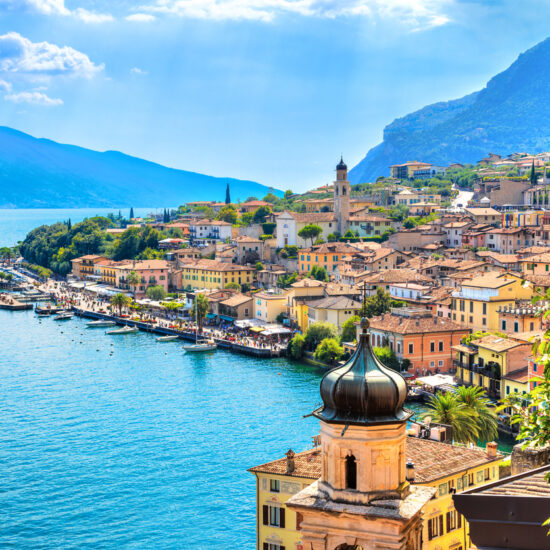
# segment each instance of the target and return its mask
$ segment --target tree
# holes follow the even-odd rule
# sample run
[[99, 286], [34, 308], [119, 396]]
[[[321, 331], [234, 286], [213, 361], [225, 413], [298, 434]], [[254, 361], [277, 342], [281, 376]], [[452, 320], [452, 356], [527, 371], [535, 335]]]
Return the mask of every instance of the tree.
[[284, 199], [288, 200], [289, 199], [293, 196], [293, 191], [291, 190], [286, 190], [284, 194]]
[[416, 225], [414, 218], [410, 217], [409, 217], [405, 219], [403, 223], [403, 227], [406, 229], [411, 229], [415, 227]]
[[128, 274], [127, 278], [127, 282], [135, 295], [136, 289], [136, 287], [140, 284], [141, 280], [141, 278], [137, 273], [137, 272], [133, 270]]
[[304, 351], [305, 344], [305, 340], [304, 336], [300, 334], [296, 334], [291, 340], [289, 344], [289, 352], [290, 356], [294, 359], [301, 359], [303, 355]]
[[129, 218], [130, 220], [134, 219], [134, 210], [132, 206], [130, 209]]
[[272, 203], [272, 204], [277, 202], [279, 200], [277, 196], [274, 194], [270, 192], [263, 198], [263, 201]]
[[194, 212], [198, 212], [202, 213], [204, 217], [211, 220], [215, 218], [215, 214], [214, 210], [210, 207], [204, 206], [198, 206], [193, 209]]
[[230, 282], [225, 285], [226, 290], [227, 289], [234, 289], [240, 292], [241, 290], [241, 285], [238, 283], [234, 282]]
[[149, 286], [146, 290], [146, 294], [149, 299], [153, 301], [159, 301], [163, 300], [166, 296], [166, 292], [163, 286], [158, 285]]
[[452, 427], [453, 440], [462, 443], [476, 443], [479, 436], [479, 426], [477, 422], [477, 413], [458, 400], [456, 395], [452, 393], [439, 393], [431, 397], [427, 405], [428, 410], [420, 415], [420, 419], [423, 420], [430, 417], [433, 422], [448, 425]]
[[228, 205], [231, 203], [230, 192], [230, 190], [229, 183], [227, 183], [226, 191], [225, 204]]
[[264, 266], [261, 261], [257, 261], [255, 267], [256, 271], [260, 271], [264, 269]]
[[260, 224], [265, 222], [267, 217], [268, 216], [272, 213], [271, 208], [268, 206], [261, 206], [253, 212], [253, 219], [254, 223]]
[[228, 223], [235, 224], [238, 219], [238, 215], [234, 207], [230, 205], [221, 208], [216, 219], [224, 221]]
[[320, 226], [313, 224], [308, 224], [303, 227], [298, 233], [298, 237], [299, 235], [303, 240], [311, 239], [312, 246], [315, 239], [322, 233], [322, 229]]
[[118, 310], [119, 316], [122, 314], [122, 308], [129, 307], [132, 302], [130, 297], [123, 293], [117, 293], [111, 297], [110, 304]]
[[361, 315], [368, 318], [380, 315], [389, 311], [392, 306], [392, 299], [389, 293], [384, 291], [381, 287], [378, 287], [376, 291], [375, 295], [367, 298], [361, 312]]
[[198, 326], [198, 331], [202, 333], [203, 322], [209, 308], [209, 302], [207, 298], [204, 294], [196, 294], [194, 302], [191, 311], [193, 317], [196, 321]]
[[329, 281], [329, 277], [327, 272], [325, 268], [321, 266], [313, 265], [309, 275], [312, 278], [319, 281], [323, 281], [327, 282]]
[[324, 363], [331, 364], [335, 362], [341, 358], [344, 353], [344, 348], [341, 346], [336, 338], [324, 338], [316, 348], [314, 354], [315, 359]]
[[335, 232], [328, 234], [327, 239], [328, 242], [335, 242], [340, 240], [341, 236], [338, 231], [335, 231]]
[[537, 177], [535, 169], [534, 161], [533, 159], [530, 174], [530, 181], [531, 185], [536, 185], [537, 181]]
[[458, 402], [462, 403], [467, 407], [477, 413], [477, 422], [479, 431], [478, 436], [483, 442], [492, 441], [498, 438], [498, 421], [497, 416], [483, 388], [475, 386], [466, 387], [464, 386], [458, 386], [456, 393]]
[[280, 276], [278, 279], [277, 284], [278, 287], [283, 289], [288, 288], [292, 284], [297, 281], [297, 274], [296, 272], [292, 272], [292, 273]]
[[399, 361], [396, 356], [394, 351], [387, 346], [382, 347], [374, 347], [373, 350], [375, 354], [382, 363], [387, 367], [400, 373], [401, 367]]
[[315, 322], [310, 325], [306, 332], [305, 341], [307, 348], [311, 351], [315, 350], [322, 340], [329, 338], [337, 339], [338, 335], [336, 327], [332, 323], [326, 322]]
[[356, 324], [360, 322], [360, 318], [358, 315], [354, 315], [346, 320], [342, 325], [341, 342], [354, 342], [356, 339]]

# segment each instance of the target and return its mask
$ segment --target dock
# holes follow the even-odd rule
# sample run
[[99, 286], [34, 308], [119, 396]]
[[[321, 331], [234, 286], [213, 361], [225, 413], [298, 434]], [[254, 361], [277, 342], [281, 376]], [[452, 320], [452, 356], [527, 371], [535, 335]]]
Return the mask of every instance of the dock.
[[[76, 316], [87, 318], [94, 320], [106, 320], [113, 321], [120, 325], [134, 326], [142, 331], [161, 335], [175, 335], [184, 340], [191, 341], [195, 341], [196, 337], [195, 332], [184, 331], [171, 328], [155, 326], [150, 323], [120, 318], [115, 316], [91, 311], [73, 307]], [[251, 356], [266, 358], [271, 358], [280, 357], [285, 355], [285, 349], [258, 348], [237, 343], [214, 337], [213, 339], [219, 348], [226, 349], [233, 352]]]

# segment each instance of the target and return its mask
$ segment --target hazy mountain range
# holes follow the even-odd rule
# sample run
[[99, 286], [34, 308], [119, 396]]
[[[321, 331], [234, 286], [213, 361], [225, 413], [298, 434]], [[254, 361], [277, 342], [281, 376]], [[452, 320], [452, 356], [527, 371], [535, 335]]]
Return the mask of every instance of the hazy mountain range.
[[521, 55], [509, 68], [492, 78], [482, 90], [452, 101], [435, 103], [394, 121], [384, 129], [383, 142], [370, 150], [362, 161], [350, 171], [350, 180], [354, 183], [373, 181], [380, 175], [389, 175], [389, 166], [411, 160], [418, 160], [444, 166], [454, 162], [474, 163], [491, 152], [504, 155], [522, 151], [533, 153], [550, 150], [550, 39], [546, 39]]
[[[0, 208], [16, 208], [127, 207], [177, 206], [191, 200], [210, 200], [225, 201], [226, 184], [229, 183], [232, 201], [243, 200], [250, 196], [263, 197], [271, 190], [267, 187], [255, 182], [226, 178], [219, 178], [192, 172], [174, 169], [115, 151], [99, 152], [71, 145], [60, 144], [47, 139], [39, 139], [7, 127], [0, 127]], [[273, 191], [280, 196], [280, 191]]]

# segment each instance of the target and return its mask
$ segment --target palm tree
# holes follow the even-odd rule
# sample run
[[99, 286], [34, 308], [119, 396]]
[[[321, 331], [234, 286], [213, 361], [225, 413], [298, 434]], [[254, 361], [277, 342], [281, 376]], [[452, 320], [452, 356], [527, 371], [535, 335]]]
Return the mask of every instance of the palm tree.
[[132, 289], [135, 295], [136, 286], [141, 282], [141, 279], [137, 272], [133, 270], [128, 274], [127, 281], [128, 284]]
[[475, 386], [461, 386], [457, 388], [456, 395], [458, 401], [477, 413], [477, 422], [479, 430], [479, 438], [483, 441], [491, 441], [497, 439], [498, 435], [498, 421], [497, 416], [491, 405], [490, 401], [486, 396], [486, 392], [483, 388]]
[[463, 443], [476, 443], [479, 437], [479, 427], [477, 421], [477, 413], [458, 400], [457, 396], [452, 393], [439, 393], [431, 397], [427, 405], [429, 410], [420, 415], [421, 420], [425, 419], [429, 417], [436, 423], [450, 425], [452, 428], [453, 439], [458, 442]]
[[194, 301], [191, 312], [196, 320], [198, 327], [199, 332], [202, 332], [203, 320], [207, 313], [209, 308], [209, 302], [206, 296], [202, 294], [197, 294]]
[[110, 303], [113, 307], [118, 308], [119, 316], [121, 315], [123, 307], [129, 307], [132, 302], [130, 297], [122, 293], [118, 293], [111, 297]]

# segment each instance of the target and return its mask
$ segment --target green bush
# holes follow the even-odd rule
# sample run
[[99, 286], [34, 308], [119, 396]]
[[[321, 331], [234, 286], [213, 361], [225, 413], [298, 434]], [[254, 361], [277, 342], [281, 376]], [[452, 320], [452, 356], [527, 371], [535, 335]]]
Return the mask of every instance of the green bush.
[[316, 348], [314, 354], [315, 359], [324, 363], [331, 364], [339, 360], [344, 354], [344, 348], [341, 346], [336, 338], [324, 338]]
[[357, 314], [348, 319], [343, 323], [342, 328], [341, 342], [354, 342], [356, 339], [356, 324], [360, 322], [360, 318]]
[[300, 334], [296, 334], [291, 340], [289, 344], [289, 349], [288, 349], [290, 357], [294, 359], [301, 359], [303, 355], [305, 346], [305, 340], [304, 336]]
[[306, 345], [308, 350], [314, 351], [323, 339], [337, 339], [338, 335], [337, 328], [332, 323], [326, 322], [315, 322], [310, 325], [306, 333], [305, 338]]

